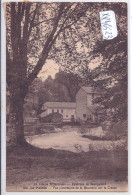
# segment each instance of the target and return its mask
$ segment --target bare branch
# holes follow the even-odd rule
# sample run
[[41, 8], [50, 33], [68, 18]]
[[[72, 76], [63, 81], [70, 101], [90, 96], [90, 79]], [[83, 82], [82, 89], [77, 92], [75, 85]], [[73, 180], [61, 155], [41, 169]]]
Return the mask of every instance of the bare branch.
[[64, 9], [64, 12], [62, 13], [67, 13], [67, 11], [76, 3], [69, 3], [70, 5], [66, 7], [68, 8]]
[[28, 33], [28, 38], [30, 35], [31, 31], [33, 27], [33, 25], [37, 11], [38, 5], [36, 2], [36, 10], [35, 8], [34, 13], [32, 19], [30, 23], [30, 25]]
[[23, 39], [25, 39], [25, 41], [28, 37], [28, 31], [29, 17], [30, 9], [32, 4], [31, 3], [27, 3], [26, 6], [25, 17], [25, 21], [23, 29]]
[[25, 5], [25, 4], [26, 3], [22, 3], [22, 6], [20, 14], [20, 19], [21, 21], [24, 15]]
[[41, 21], [42, 22], [34, 23], [32, 27], [35, 27], [39, 25], [40, 24], [44, 23], [45, 22], [53, 21], [57, 18], [54, 17], [54, 18], [49, 19]]
[[47, 39], [47, 40], [44, 46], [41, 54], [41, 58], [38, 60], [37, 64], [32, 72], [32, 73], [29, 74], [27, 81], [27, 86], [29, 86], [34, 79], [34, 77], [35, 79], [37, 75], [41, 69], [47, 58], [51, 47], [52, 47], [52, 44], [50, 44], [52, 41], [54, 35], [57, 29], [58, 25], [59, 22], [62, 16], [65, 5], [66, 4], [62, 3], [61, 2], [59, 10], [58, 15], [56, 18], [56, 21], [54, 23], [53, 29], [48, 38]]

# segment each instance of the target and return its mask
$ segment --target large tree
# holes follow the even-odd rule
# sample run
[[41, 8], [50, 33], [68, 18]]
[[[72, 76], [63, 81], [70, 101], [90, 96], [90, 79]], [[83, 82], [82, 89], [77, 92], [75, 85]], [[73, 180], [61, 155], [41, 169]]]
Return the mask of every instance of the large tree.
[[23, 119], [23, 109], [24, 99], [27, 93], [29, 87], [33, 81], [37, 76], [42, 67], [45, 63], [47, 59], [54, 58], [56, 51], [56, 45], [59, 44], [64, 45], [65, 41], [64, 32], [69, 33], [66, 31], [79, 22], [79, 25], [84, 21], [78, 22], [82, 19], [80, 18], [86, 17], [86, 13], [89, 8], [93, 6], [93, 4], [83, 3], [46, 3], [48, 2], [42, 3], [18, 2], [6, 3], [7, 44], [7, 82], [10, 94], [10, 110], [11, 114], [10, 121], [12, 124], [12, 128], [15, 133], [14, 139], [14, 143], [24, 144], [25, 140], [24, 138]]

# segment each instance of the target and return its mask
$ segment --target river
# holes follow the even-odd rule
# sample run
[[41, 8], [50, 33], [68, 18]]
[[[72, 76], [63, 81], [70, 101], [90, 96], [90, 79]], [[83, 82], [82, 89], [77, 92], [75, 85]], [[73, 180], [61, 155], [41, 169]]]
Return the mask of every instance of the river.
[[[94, 140], [94, 141], [87, 138], [82, 137], [82, 134], [75, 128], [71, 129], [73, 130], [70, 129], [66, 131], [65, 129], [62, 130], [60, 129], [53, 133], [36, 135], [32, 136], [27, 136], [26, 139], [29, 144], [30, 142], [30, 144], [40, 148], [47, 149], [51, 148], [59, 150], [66, 150], [77, 153], [82, 152], [87, 152], [92, 150], [96, 151], [103, 150], [114, 150], [116, 146], [120, 146], [124, 144], [124, 140], [110, 141]], [[101, 136], [102, 133], [103, 135], [103, 131], [100, 129], [98, 129], [84, 134], [96, 134]]]

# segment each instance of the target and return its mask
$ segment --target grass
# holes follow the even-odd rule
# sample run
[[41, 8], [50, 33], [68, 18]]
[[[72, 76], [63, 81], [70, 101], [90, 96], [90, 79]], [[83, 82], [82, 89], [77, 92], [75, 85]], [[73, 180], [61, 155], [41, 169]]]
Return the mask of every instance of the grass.
[[23, 147], [15, 147], [7, 148], [7, 187], [13, 185], [19, 185], [23, 182], [38, 182], [42, 180], [44, 181], [48, 180], [52, 181], [53, 179], [59, 181], [71, 180], [76, 181], [84, 181], [97, 179], [114, 180], [112, 181], [119, 180], [126, 181], [127, 177], [127, 151], [100, 151], [96, 152], [96, 151], [76, 153], [66, 151], [50, 149], [45, 150], [43, 149], [36, 148], [30, 145]]

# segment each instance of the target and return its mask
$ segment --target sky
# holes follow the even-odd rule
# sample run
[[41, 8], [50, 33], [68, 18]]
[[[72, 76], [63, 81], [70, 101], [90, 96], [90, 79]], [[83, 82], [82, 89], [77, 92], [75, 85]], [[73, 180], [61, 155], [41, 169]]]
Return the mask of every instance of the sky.
[[[38, 77], [42, 79], [43, 81], [47, 79], [49, 75], [54, 79], [55, 77], [55, 75], [58, 71], [59, 73], [59, 65], [53, 60], [47, 60], [47, 61], [38, 75]], [[96, 68], [101, 62], [102, 59], [100, 58], [96, 58], [89, 63], [89, 68], [92, 69]]]
[[54, 79], [56, 73], [59, 72], [59, 68], [58, 64], [57, 64], [52, 60], [47, 60], [47, 61], [38, 75], [38, 77], [39, 77], [43, 80], [47, 79], [49, 75]]

